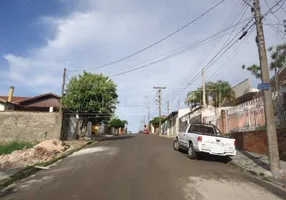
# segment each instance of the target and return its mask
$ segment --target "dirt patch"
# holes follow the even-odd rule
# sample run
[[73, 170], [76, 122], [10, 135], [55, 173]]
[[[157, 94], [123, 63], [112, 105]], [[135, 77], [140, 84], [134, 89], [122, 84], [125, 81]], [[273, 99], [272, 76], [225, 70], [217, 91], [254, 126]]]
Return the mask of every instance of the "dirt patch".
[[65, 145], [62, 141], [58, 140], [46, 140], [48, 141], [44, 141], [30, 149], [26, 149], [20, 150], [15, 151], [10, 154], [0, 156], [0, 169], [6, 169], [23, 168], [28, 166], [35, 165], [35, 164], [48, 161], [56, 157], [59, 153], [63, 152], [69, 148], [69, 146]]

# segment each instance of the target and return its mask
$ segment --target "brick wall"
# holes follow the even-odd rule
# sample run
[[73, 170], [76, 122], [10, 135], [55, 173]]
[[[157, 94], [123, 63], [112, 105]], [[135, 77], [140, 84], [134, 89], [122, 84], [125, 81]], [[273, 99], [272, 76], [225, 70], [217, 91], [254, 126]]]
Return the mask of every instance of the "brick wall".
[[[241, 132], [235, 133], [231, 133], [231, 136], [236, 139], [237, 149], [244, 150], [261, 154], [268, 155], [268, 151], [267, 138], [266, 132], [262, 130], [262, 131]], [[286, 161], [286, 129], [278, 129], [277, 132], [278, 143], [279, 149], [280, 159]]]
[[47, 139], [60, 139], [61, 119], [61, 115], [58, 113], [36, 112], [10, 112], [0, 112], [0, 142], [4, 142], [16, 140], [25, 141], [41, 141]]

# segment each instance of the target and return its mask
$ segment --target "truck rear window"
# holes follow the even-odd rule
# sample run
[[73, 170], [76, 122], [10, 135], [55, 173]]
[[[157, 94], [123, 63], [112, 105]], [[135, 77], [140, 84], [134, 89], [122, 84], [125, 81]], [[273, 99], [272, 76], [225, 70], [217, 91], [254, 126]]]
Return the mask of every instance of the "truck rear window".
[[191, 125], [188, 131], [190, 133], [198, 133], [211, 134], [215, 135], [214, 128], [210, 126], [200, 125]]

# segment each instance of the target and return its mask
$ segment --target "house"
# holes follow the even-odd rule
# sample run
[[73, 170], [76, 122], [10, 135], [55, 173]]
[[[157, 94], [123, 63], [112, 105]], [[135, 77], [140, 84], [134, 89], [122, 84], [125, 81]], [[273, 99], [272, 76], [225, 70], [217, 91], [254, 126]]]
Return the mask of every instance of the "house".
[[0, 96], [0, 111], [12, 111], [10, 110], [19, 111], [32, 111], [47, 112], [51, 112], [58, 111], [60, 107], [60, 96], [57, 95], [53, 93], [46, 93], [39, 95], [30, 97], [26, 97], [14, 96], [14, 88], [12, 85], [10, 88], [9, 95], [7, 96]]
[[235, 106], [243, 103], [254, 99], [258, 97], [259, 95], [259, 91], [257, 88], [253, 88], [251, 84], [251, 80], [248, 78], [243, 81], [239, 83], [233, 87], [232, 86], [232, 90], [235, 92], [236, 100], [233, 102], [227, 103], [221, 106]]
[[162, 124], [163, 130], [163, 132], [167, 135], [177, 135], [182, 128], [183, 128], [181, 122], [180, 124], [180, 119], [188, 113], [190, 113], [191, 109], [189, 108], [183, 108], [185, 109], [180, 109], [176, 111], [174, 111], [166, 117], [166, 119], [163, 125]]

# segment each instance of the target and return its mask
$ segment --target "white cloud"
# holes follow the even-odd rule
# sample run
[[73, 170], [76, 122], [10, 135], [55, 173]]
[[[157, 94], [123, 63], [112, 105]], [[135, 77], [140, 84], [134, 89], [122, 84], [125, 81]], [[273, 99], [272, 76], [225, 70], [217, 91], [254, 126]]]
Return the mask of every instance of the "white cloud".
[[[197, 16], [212, 5], [207, 0], [196, 2], [184, 0], [179, 3], [171, 0], [167, 1], [137, 1], [129, 0], [117, 1], [95, 0], [74, 0], [74, 9], [70, 14], [63, 17], [43, 16], [40, 20], [45, 26], [49, 26], [53, 32], [44, 46], [32, 49], [24, 56], [11, 54], [3, 56], [8, 61], [9, 69], [7, 80], [15, 85], [23, 85], [40, 92], [60, 91], [63, 67], [70, 69], [77, 68], [84, 69], [98, 66], [125, 56], [138, 50], [165, 36]], [[179, 88], [183, 87], [182, 80], [188, 80], [201, 69], [197, 64], [200, 57], [205, 50], [205, 46], [179, 56], [164, 61], [144, 69], [120, 76], [114, 78], [120, 89], [121, 97], [121, 102], [140, 104], [140, 102], [146, 103], [142, 98], [148, 94], [148, 102], [153, 104], [155, 91], [151, 88], [155, 85], [163, 85], [169, 88]], [[215, 33], [227, 16], [226, 11], [235, 8], [232, 0], [214, 11], [175, 36], [139, 55], [118, 64], [97, 70], [93, 70], [94, 73], [102, 72], [108, 74], [122, 70], [139, 62], [146, 59], [176, 48], [182, 45]], [[249, 74], [241, 70], [241, 65], [257, 62], [257, 50], [252, 37], [251, 42], [247, 43], [218, 77], [228, 80], [241, 80]], [[132, 118], [129, 114], [137, 115], [146, 114], [146, 108], [119, 108], [119, 115], [127, 115], [127, 120], [138, 122], [138, 117]], [[224, 61], [220, 61], [207, 72], [207, 76], [214, 73]], [[266, 33], [271, 37], [269, 44], [274, 44], [278, 42], [267, 29]], [[73, 72], [69, 72], [68, 76], [77, 75]], [[193, 84], [200, 85], [200, 79]]]

